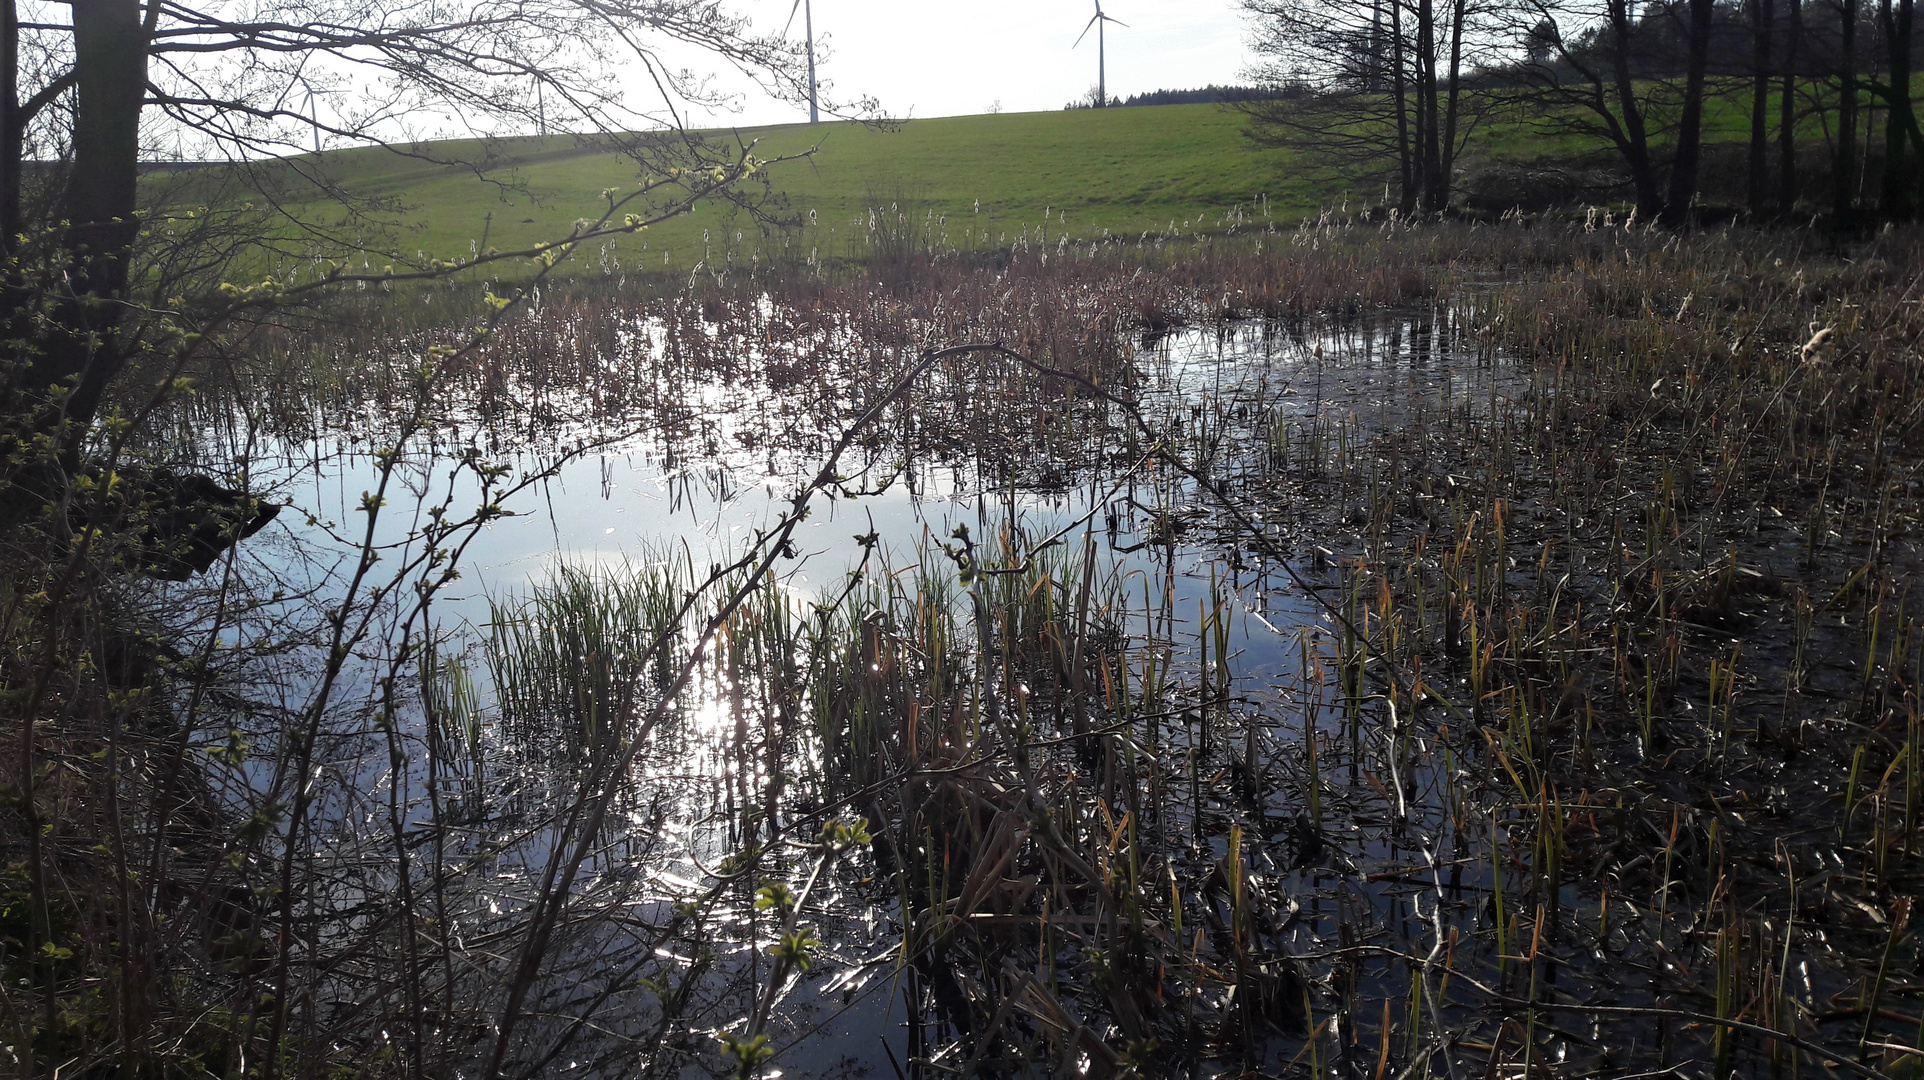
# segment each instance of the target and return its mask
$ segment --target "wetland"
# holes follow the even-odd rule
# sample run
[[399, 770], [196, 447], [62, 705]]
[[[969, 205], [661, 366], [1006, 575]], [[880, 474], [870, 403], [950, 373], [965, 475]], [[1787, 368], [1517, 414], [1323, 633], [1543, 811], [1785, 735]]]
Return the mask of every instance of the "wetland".
[[[79, 985], [133, 933], [158, 941], [173, 974], [138, 1037], [216, 1075], [243, 1075], [272, 1053], [290, 1074], [808, 1076], [1903, 1076], [1924, 1066], [1924, 958], [1909, 919], [1919, 877], [1924, 619], [1919, 610], [1921, 237], [1899, 230], [1842, 250], [1774, 231], [1668, 232], [1579, 221], [1373, 223], [1326, 218], [1197, 241], [1096, 241], [653, 281], [610, 273], [520, 290], [497, 280], [362, 297], [351, 320], [303, 310], [262, 320], [160, 410], [134, 451], [166, 468], [216, 470], [281, 514], [207, 574], [177, 585], [103, 574], [85, 613], [45, 609], [45, 581], [10, 579], [9, 640], [57, 626], [101, 664], [56, 680], [77, 721], [45, 750], [58, 947], [27, 978]], [[44, 1035], [77, 1060], [132, 1037], [83, 994]], [[87, 892], [126, 888], [150, 897], [143, 926]], [[483, 323], [448, 314], [504, 301]]]

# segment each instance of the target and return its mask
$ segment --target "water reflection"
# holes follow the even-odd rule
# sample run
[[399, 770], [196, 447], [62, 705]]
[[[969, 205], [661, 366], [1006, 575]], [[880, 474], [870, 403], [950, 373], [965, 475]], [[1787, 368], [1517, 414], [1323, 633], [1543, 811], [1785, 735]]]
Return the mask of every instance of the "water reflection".
[[[1338, 462], [1363, 410], [1388, 408], [1385, 388], [1450, 400], [1498, 391], [1404, 320], [1301, 334], [1276, 326], [1174, 334], [1143, 348], [1126, 383], [1156, 432], [1133, 430], [1099, 400], [1038, 390], [1009, 369], [942, 372], [881, 422], [832, 492], [816, 499], [773, 583], [724, 626], [688, 689], [634, 758], [613, 823], [604, 827], [574, 910], [598, 913], [544, 971], [542, 992], [562, 1000], [572, 980], [601, 969], [695, 979], [694, 997], [725, 1017], [752, 1001], [774, 923], [748, 903], [701, 908], [745, 851], [788, 842], [832, 805], [862, 815], [887, 758], [960, 770], [993, 743], [996, 709], [1020, 712], [1030, 739], [1062, 745], [1069, 776], [1111, 788], [1102, 801], [1142, 829], [1145, 849], [1178, 853], [1200, 876], [1229, 849], [1214, 823], [1237, 798], [1251, 800], [1270, 840], [1307, 866], [1297, 790], [1248, 778], [1283, 739], [1356, 738], [1354, 711], [1308, 705], [1336, 651], [1326, 610], [1294, 587], [1281, 566], [1220, 518], [1192, 481], [1157, 456], [1169, 451], [1238, 491], [1258, 492], [1282, 463], [1329, 469], [1329, 497], [1351, 499], [1355, 469]], [[421, 557], [434, 522], [475, 512], [506, 485], [521, 486], [459, 552], [460, 582], [438, 593], [418, 628], [397, 613], [369, 641], [403, 641], [397, 627], [436, 642], [423, 701], [393, 718], [410, 753], [387, 754], [343, 733], [334, 766], [356, 794], [406, 788], [416, 806], [459, 779], [473, 800], [476, 834], [453, 847], [491, 868], [490, 884], [450, 917], [471, 935], [511, 934], [568, 840], [581, 777], [622, 754], [635, 729], [712, 608], [696, 603], [679, 624], [665, 617], [692, 584], [770, 531], [845, 420], [879, 389], [867, 381], [799, 386], [788, 357], [764, 350], [727, 369], [655, 376], [639, 415], [549, 385], [526, 410], [543, 421], [522, 428], [456, 410], [411, 443], [365, 544], [393, 566]], [[820, 1044], [796, 1060], [804, 1072], [844, 1059], [885, 1072], [904, 1006], [883, 990], [916, 898], [887, 892], [888, 867], [870, 863], [839, 875], [814, 910], [834, 977], [799, 981], [784, 1004], [787, 1038]], [[290, 504], [273, 541], [246, 548], [253, 578], [296, 596], [336, 596], [363, 561], [364, 495], [380, 485], [383, 461], [365, 432], [255, 442], [249, 480]], [[1072, 651], [1029, 673], [992, 669], [969, 635], [1018, 640], [1028, 617], [1061, 621], [1078, 608]], [[985, 554], [1002, 619], [988, 630], [950, 550], [963, 527]], [[628, 993], [610, 1000], [598, 1022], [634, 1038], [661, 1014], [656, 1000]], [[364, 701], [391, 700], [394, 657], [369, 648], [350, 675]], [[337, 837], [378, 837], [381, 823], [347, 797], [327, 810]], [[1386, 819], [1350, 818], [1348, 849], [1388, 861], [1406, 853], [1368, 830]], [[1127, 737], [1087, 751], [1095, 714], [1133, 716]], [[1278, 545], [1300, 548], [1286, 504], [1263, 505]], [[676, 338], [642, 326], [623, 345], [670, 357]], [[1139, 738], [1150, 806], [1115, 796], [1125, 771], [1133, 800]], [[669, 572], [650, 598], [623, 600], [614, 586]], [[1393, 781], [1395, 799], [1442, 800], [1431, 776], [1422, 792]], [[826, 702], [785, 673], [790, 668], [830, 685]], [[768, 857], [770, 867], [802, 865], [791, 847]], [[666, 632], [669, 649], [626, 668]], [[901, 707], [883, 718], [863, 710], [869, 701]], [[454, 708], [456, 674], [473, 700]], [[594, 628], [553, 633], [564, 617]]]

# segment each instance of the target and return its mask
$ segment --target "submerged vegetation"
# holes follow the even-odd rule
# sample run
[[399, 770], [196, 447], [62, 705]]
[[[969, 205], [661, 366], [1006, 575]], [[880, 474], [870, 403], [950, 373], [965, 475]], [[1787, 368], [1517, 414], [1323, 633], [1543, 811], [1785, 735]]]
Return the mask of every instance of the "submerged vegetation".
[[[265, 319], [134, 440], [155, 466], [243, 461], [242, 489], [291, 508], [197, 583], [150, 586], [78, 557], [73, 572], [0, 562], [6, 690], [39, 695], [8, 764], [0, 1019], [16, 1058], [70, 1075], [811, 1074], [990, 1075], [1909, 1075], [1924, 1067], [1924, 1009], [1910, 905], [1920, 870], [1920, 554], [1924, 237], [1899, 229], [1853, 245], [1740, 229], [1680, 235], [1610, 218], [1469, 225], [1324, 220], [1187, 241], [1031, 239], [994, 255], [921, 240], [902, 210], [846, 262], [766, 261], [648, 292], [618, 272], [548, 286], [470, 347], [446, 325], [482, 285], [369, 296], [355, 322], [316, 336], [304, 311]], [[637, 473], [739, 528], [669, 535], [637, 524], [621, 561], [563, 542], [562, 527]], [[474, 555], [542, 514], [553, 559]]]

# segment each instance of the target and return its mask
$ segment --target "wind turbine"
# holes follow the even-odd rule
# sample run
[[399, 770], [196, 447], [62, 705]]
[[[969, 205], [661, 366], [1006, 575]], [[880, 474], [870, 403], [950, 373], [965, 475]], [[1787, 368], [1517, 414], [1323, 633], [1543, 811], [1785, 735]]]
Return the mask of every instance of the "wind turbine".
[[314, 148], [314, 153], [317, 157], [322, 153], [321, 134], [321, 127], [317, 113], [314, 108], [315, 92], [311, 84], [303, 80], [302, 87], [304, 91], [306, 100], [306, 107], [312, 128]]
[[812, 27], [812, 0], [796, 0], [796, 4], [791, 8], [788, 24], [784, 29], [784, 38], [798, 9], [804, 13], [807, 50], [809, 85], [809, 123], [814, 124], [819, 123], [819, 115], [814, 41]]
[[325, 98], [339, 92], [338, 89], [316, 89], [312, 82], [303, 78], [299, 82], [299, 88], [304, 95], [306, 114], [312, 130], [314, 154], [318, 156], [323, 150], [322, 140], [323, 128], [316, 106], [316, 98]]
[[1106, 107], [1106, 57], [1105, 24], [1112, 22], [1126, 28], [1127, 24], [1108, 16], [1102, 11], [1099, 0], [1095, 0], [1095, 14], [1078, 37], [1073, 48], [1078, 47], [1090, 28], [1096, 28], [1098, 32], [1099, 66], [1099, 81], [1096, 108]]

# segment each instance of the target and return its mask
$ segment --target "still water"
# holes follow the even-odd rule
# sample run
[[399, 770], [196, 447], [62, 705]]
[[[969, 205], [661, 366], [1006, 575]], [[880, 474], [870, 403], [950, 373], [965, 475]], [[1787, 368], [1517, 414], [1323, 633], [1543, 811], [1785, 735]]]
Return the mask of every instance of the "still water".
[[[1117, 587], [1114, 620], [1127, 640], [1160, 648], [1167, 664], [1195, 665], [1215, 635], [1214, 669], [1242, 717], [1292, 715], [1307, 653], [1325, 654], [1331, 619], [1274, 554], [1346, 548], [1351, 538], [1300, 535], [1301, 511], [1261, 496], [1280, 456], [1334, 458], [1351, 434], [1392, 424], [1397, 403], [1414, 397], [1496, 401], [1489, 369], [1431, 351], [1413, 321], [1304, 335], [1264, 326], [1183, 332], [1142, 344], [1131, 389], [1152, 431], [1129, 430], [1114, 412], [1069, 405], [1014, 425], [938, 392], [908, 395], [841, 465], [842, 482], [815, 496], [775, 574], [800, 611], [840, 596], [854, 568], [894, 580], [955, 568], [942, 546], [963, 531], [981, 543], [1008, 536], [1023, 555], [1046, 545], [1089, 557]], [[545, 422], [525, 427], [451, 407], [385, 480], [368, 431], [382, 427], [377, 403], [364, 430], [340, 424], [308, 440], [239, 435], [207, 454], [247, 452], [254, 489], [286, 505], [276, 524], [245, 546], [240, 576], [257, 606], [221, 632], [238, 649], [283, 617], [307, 617], [373, 581], [396, 581], [335, 697], [351, 705], [392, 693], [393, 642], [429, 638], [473, 673], [479, 734], [473, 783], [493, 808], [492, 884], [470, 896], [469, 932], [482, 936], [510, 923], [555, 847], [537, 808], [567, 801], [572, 774], [545, 769], [484, 722], [496, 704], [482, 657], [494, 621], [569, 569], [624, 575], [667, 563], [698, 570], [739, 557], [775, 526], [840, 429], [752, 365], [732, 378], [682, 378], [674, 383], [675, 421], [598, 414], [590, 402], [544, 389]], [[769, 766], [743, 751], [739, 684], [698, 678], [680, 724], [660, 732], [583, 904], [620, 914], [568, 940], [545, 985], [554, 994], [585, 973], [631, 969], [642, 946], [689, 970], [698, 962], [639, 931], [704, 894], [720, 860], [742, 843], [743, 810], [770, 781]], [[785, 993], [774, 1041], [782, 1066], [798, 1074], [887, 1073], [907, 1053], [900, 981], [901, 911], [863, 891], [873, 867], [849, 870], [811, 919], [824, 943], [822, 961]], [[369, 806], [385, 791], [426, 789], [419, 755], [389, 753], [345, 722], [325, 758], [339, 796], [323, 803], [327, 843], [344, 860], [377, 841], [385, 824]], [[772, 927], [745, 909], [711, 924], [701, 946], [719, 957], [697, 997], [721, 1019], [748, 1011]], [[457, 535], [457, 579], [424, 611], [411, 607], [430, 528], [471, 514], [492, 496], [503, 515]], [[1242, 495], [1265, 541], [1232, 524], [1194, 482], [1157, 457], [1172, 451]], [[853, 414], [883, 386], [831, 390], [829, 416]], [[604, 1022], [612, 1030], [643, 1027], [644, 1006], [613, 1001]], [[291, 666], [281, 693], [294, 704], [313, 691], [312, 674]], [[418, 719], [402, 720], [404, 745], [433, 742]], [[1272, 813], [1280, 822], [1301, 811], [1279, 787]], [[1353, 848], [1389, 860], [1396, 852], [1360, 835]], [[1167, 736], [1179, 753], [1190, 737], [1187, 719]], [[273, 779], [264, 767], [242, 781], [264, 791]], [[408, 813], [420, 812], [420, 795], [401, 795]], [[1062, 455], [1061, 429], [1080, 433]], [[1326, 497], [1360, 497], [1332, 483]]]

